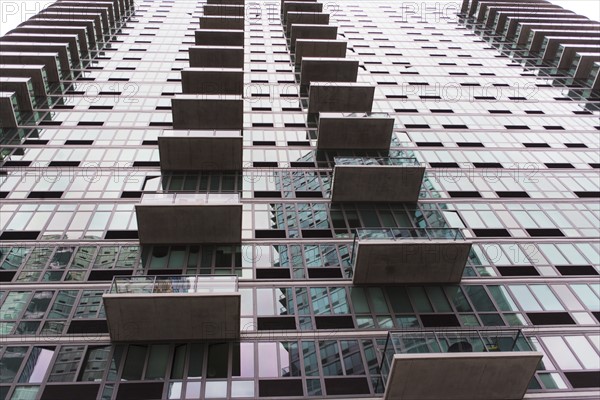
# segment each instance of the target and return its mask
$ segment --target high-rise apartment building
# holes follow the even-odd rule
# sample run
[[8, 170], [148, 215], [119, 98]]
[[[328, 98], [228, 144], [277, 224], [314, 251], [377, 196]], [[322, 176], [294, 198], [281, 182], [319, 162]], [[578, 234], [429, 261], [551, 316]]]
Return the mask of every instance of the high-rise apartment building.
[[0, 400], [108, 400], [281, 398], [486, 399], [597, 399], [600, 394], [600, 207], [599, 156], [600, 24], [542, 0], [385, 1], [117, 0], [60, 0], [0, 38]]

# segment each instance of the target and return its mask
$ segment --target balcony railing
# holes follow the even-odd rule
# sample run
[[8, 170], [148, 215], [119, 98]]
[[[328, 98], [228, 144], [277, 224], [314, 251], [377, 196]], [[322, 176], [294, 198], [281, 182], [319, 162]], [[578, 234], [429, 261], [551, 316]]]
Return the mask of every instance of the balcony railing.
[[240, 198], [239, 194], [227, 193], [143, 193], [141, 200], [141, 204], [145, 206], [158, 205], [187, 205], [220, 204], [237, 204], [240, 202]]
[[368, 166], [372, 165], [391, 166], [395, 166], [418, 167], [424, 165], [414, 158], [402, 157], [334, 157], [335, 165], [343, 165], [362, 166], [360, 165]]
[[238, 281], [237, 276], [194, 276], [177, 275], [173, 276], [118, 276], [114, 277], [109, 293], [114, 294], [140, 294], [163, 293], [196, 293], [201, 294], [234, 293], [238, 291]]

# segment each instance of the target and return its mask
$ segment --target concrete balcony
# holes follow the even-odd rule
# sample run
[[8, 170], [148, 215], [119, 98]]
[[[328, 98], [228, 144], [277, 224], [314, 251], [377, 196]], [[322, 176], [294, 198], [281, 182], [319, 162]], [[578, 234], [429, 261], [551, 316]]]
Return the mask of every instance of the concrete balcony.
[[46, 18], [32, 18], [18, 27], [20, 28], [25, 27], [29, 29], [31, 28], [38, 27], [45, 29], [50, 28], [61, 28], [68, 27], [81, 28], [85, 29], [86, 35], [90, 49], [96, 49], [98, 41], [102, 41], [102, 31], [97, 29], [96, 30], [96, 25], [92, 19], [70, 19], [66, 18], [61, 19], [55, 18], [56, 19]]
[[244, 30], [244, 17], [239, 17], [207, 16], [200, 16], [200, 29], [214, 29], [237, 30]]
[[195, 31], [195, 44], [199, 46], [217, 46], [221, 47], [226, 46], [244, 46], [244, 30], [218, 29], [202, 29]]
[[455, 331], [417, 331], [389, 332], [381, 367], [382, 381], [385, 386], [384, 400], [522, 400], [543, 355], [532, 348], [520, 330], [514, 329], [492, 331], [488, 330], [474, 331], [461, 330]]
[[239, 68], [187, 68], [181, 71], [183, 94], [208, 94], [215, 95], [219, 94], [238, 95], [243, 95], [244, 83], [243, 69]]
[[31, 53], [9, 52], [0, 51], [0, 60], [3, 65], [9, 65], [14, 67], [16, 65], [43, 65], [49, 82], [52, 83], [59, 83], [61, 78], [62, 73], [59, 62], [57, 53], [48, 52], [38, 53]]
[[69, 10], [69, 12], [100, 12], [103, 14], [103, 18], [107, 20], [109, 26], [114, 28], [116, 23], [115, 14], [112, 3], [108, 2], [92, 2], [94, 1], [86, 2], [63, 2], [59, 1], [47, 7], [50, 10]]
[[224, 46], [189, 46], [189, 54], [190, 66], [196, 68], [238, 68], [243, 69], [244, 65], [244, 47]]
[[136, 205], [136, 213], [139, 238], [141, 245], [152, 244], [156, 245], [177, 244], [218, 244], [241, 243], [241, 235], [242, 206], [238, 194], [215, 194], [157, 193], [157, 194], [143, 194], [140, 204]]
[[296, 46], [294, 60], [296, 67], [300, 67], [303, 57], [335, 58], [346, 58], [347, 42], [339, 40], [329, 40], [307, 39], [298, 39], [296, 42]]
[[[101, 41], [105, 35], [109, 35], [109, 29], [107, 21], [103, 21], [103, 16], [101, 12], [93, 13], [94, 12], [76, 13], [54, 9], [52, 10], [46, 10], [32, 17], [32, 19], [36, 19], [41, 18], [45, 19], [74, 20], [84, 20], [93, 21], [99, 41]], [[30, 19], [27, 23], [30, 23]]]
[[292, 26], [291, 31], [288, 35], [290, 39], [290, 48], [294, 52], [297, 39], [311, 39], [332, 40], [337, 38], [337, 26], [309, 24], [299, 24], [297, 23]]
[[177, 130], [236, 130], [241, 131], [243, 128], [243, 103], [242, 96], [234, 95], [189, 95], [177, 95], [172, 100], [173, 127]]
[[71, 7], [56, 5], [55, 6], [42, 10], [38, 15], [46, 16], [46, 14], [59, 15], [71, 15], [75, 18], [96, 17], [98, 18], [98, 22], [102, 27], [102, 31], [106, 35], [110, 34], [111, 28], [110, 20], [108, 16], [108, 11], [104, 9], [100, 8], [76, 7]]
[[43, 65], [7, 64], [0, 64], [0, 77], [13, 77], [30, 78], [35, 96], [40, 97], [47, 97], [49, 89], [48, 79]]
[[81, 62], [81, 53], [78, 35], [74, 34], [52, 34], [14, 33], [9, 33], [1, 38], [0, 42], [33, 42], [44, 43], [48, 42], [61, 43], [65, 43], [68, 45], [69, 53], [72, 61], [76, 66]]
[[292, 25], [297, 24], [329, 25], [329, 13], [313, 12], [288, 12], [286, 18], [286, 32], [291, 32]]
[[86, 28], [82, 26], [63, 27], [61, 26], [44, 26], [22, 25], [10, 31], [10, 33], [17, 33], [21, 34], [24, 33], [41, 35], [45, 34], [54, 35], [77, 35], [78, 39], [78, 44], [82, 55], [88, 54], [90, 47]]
[[371, 114], [367, 113], [319, 113], [318, 128], [317, 150], [342, 150], [351, 149], [374, 150], [382, 150], [389, 151], [392, 137], [394, 122], [394, 118], [389, 117], [386, 113]]
[[59, 0], [54, 4], [58, 3], [62, 3], [63, 5], [81, 7], [104, 7], [108, 8], [112, 18], [114, 18], [115, 22], [120, 22], [123, 16], [124, 4], [121, 3], [122, 0], [110, 0], [92, 1], [70, 0]]
[[356, 229], [352, 253], [353, 275], [353, 284], [358, 285], [395, 285], [418, 284], [451, 284], [460, 282], [467, 262], [471, 247], [471, 243], [467, 242], [459, 229], [445, 228], [384, 228], [368, 229]]
[[281, 11], [282, 21], [284, 25], [287, 21], [287, 16], [288, 12], [322, 12], [323, 8], [323, 4], [317, 2], [295, 1], [281, 1]]
[[[0, 52], [32, 53], [54, 53], [58, 54], [58, 58], [61, 70], [63, 74], [71, 72], [71, 60], [67, 44], [63, 43], [52, 43], [30, 42], [4, 42], [0, 41]], [[3, 58], [2, 60], [3, 64], [5, 62]]]
[[35, 97], [31, 78], [23, 77], [0, 77], [0, 92], [14, 92], [16, 95], [18, 107], [20, 111], [27, 112], [32, 112], [34, 108], [33, 101]]
[[372, 109], [375, 87], [374, 85], [363, 83], [342, 83], [314, 82], [310, 85], [308, 97], [308, 115], [314, 117], [320, 113], [325, 112], [364, 113], [370, 113]]
[[301, 63], [300, 82], [301, 87], [308, 91], [308, 87], [311, 82], [356, 82], [358, 74], [359, 61], [342, 58], [322, 58], [304, 57]]
[[185, 171], [189, 172], [210, 171], [240, 171], [242, 167], [242, 155], [243, 151], [242, 136], [240, 131], [163, 131], [158, 140], [161, 170], [166, 171]]
[[241, 305], [236, 276], [141, 276], [115, 277], [109, 292], [102, 296], [111, 340], [115, 342], [161, 342], [215, 340], [232, 340], [240, 338], [240, 319]]
[[0, 92], [0, 128], [16, 128], [18, 124], [17, 118], [19, 113], [16, 94], [13, 92]]
[[368, 202], [417, 203], [425, 171], [425, 167], [413, 158], [369, 157], [335, 157], [335, 164], [333, 176], [331, 202]]
[[205, 4], [203, 7], [203, 11], [205, 16], [229, 16], [244, 17], [245, 8], [244, 5], [239, 5], [217, 4]]

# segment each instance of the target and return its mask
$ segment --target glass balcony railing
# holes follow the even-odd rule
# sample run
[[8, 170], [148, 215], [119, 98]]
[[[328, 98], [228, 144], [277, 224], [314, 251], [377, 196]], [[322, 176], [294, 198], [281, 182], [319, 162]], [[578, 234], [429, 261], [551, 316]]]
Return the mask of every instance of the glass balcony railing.
[[189, 205], [218, 204], [240, 204], [240, 198], [239, 194], [229, 193], [143, 193], [141, 200], [141, 205], [147, 206], [158, 205]]
[[453, 330], [389, 332], [385, 346], [381, 366], [381, 375], [383, 384], [387, 382], [395, 354], [428, 353], [457, 353], [482, 352], [486, 353], [493, 352], [527, 352], [535, 351], [519, 329], [502, 329], [500, 330]]
[[418, 161], [414, 158], [392, 157], [334, 157], [335, 165], [347, 165], [358, 166], [362, 165], [367, 166], [371, 165], [394, 166], [419, 167], [424, 165]]
[[439, 239], [456, 240], [464, 240], [465, 238], [461, 229], [457, 228], [358, 228], [355, 232], [355, 239], [360, 240], [399, 240], [422, 239], [435, 240]]
[[238, 290], [238, 277], [233, 275], [214, 276], [176, 275], [174, 276], [129, 276], [125, 277], [119, 276], [114, 277], [109, 293], [112, 294], [145, 294], [160, 293], [162, 294], [169, 293], [214, 294], [225, 293], [236, 293]]

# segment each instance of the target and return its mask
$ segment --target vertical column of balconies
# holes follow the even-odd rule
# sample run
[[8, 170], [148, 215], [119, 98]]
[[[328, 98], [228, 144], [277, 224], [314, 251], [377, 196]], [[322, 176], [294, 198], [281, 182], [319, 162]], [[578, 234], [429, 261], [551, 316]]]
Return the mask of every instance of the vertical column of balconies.
[[[173, 130], [163, 131], [158, 140], [161, 171], [166, 174], [174, 172], [197, 173], [240, 173], [242, 168], [244, 33], [244, 2], [237, 0], [207, 0], [200, 21], [200, 29], [195, 32], [195, 45], [189, 48], [190, 67], [182, 70], [182, 94], [172, 98]], [[225, 283], [215, 277], [205, 276], [185, 276], [160, 278], [149, 276], [115, 280], [111, 292], [103, 295], [110, 335], [113, 341], [125, 341], [235, 339], [240, 336], [240, 295], [237, 289], [237, 277], [230, 275]], [[142, 245], [203, 245], [241, 244], [242, 207], [238, 193], [207, 193], [164, 192], [144, 195], [136, 207], [139, 239]], [[145, 308], [154, 310], [152, 314], [144, 313]], [[122, 328], [125, 323], [130, 327], [125, 333]]]
[[[413, 158], [385, 157], [367, 156], [375, 151], [389, 155], [395, 119], [384, 113], [372, 113], [375, 85], [357, 82], [359, 61], [346, 58], [346, 43], [329, 36], [334, 31], [322, 29], [329, 24], [329, 16], [321, 12], [322, 8], [314, 2], [283, 2], [282, 4], [282, 17], [296, 69], [298, 82], [307, 108], [309, 124], [317, 126], [317, 151], [341, 153], [351, 152], [351, 157], [335, 157], [331, 193], [331, 203], [414, 203], [418, 201], [425, 168]], [[355, 284], [455, 283], [460, 281], [471, 246], [458, 231], [450, 229], [399, 229], [359, 229], [356, 233], [353, 256], [354, 269], [353, 280]]]
[[93, 1], [59, 0], [0, 38], [0, 90], [3, 99], [14, 98], [14, 101], [2, 100], [5, 104], [0, 119], [0, 128], [14, 128], [26, 120], [36, 105], [44, 103], [49, 93], [60, 89], [62, 80], [74, 79], [73, 69], [85, 68], [87, 61], [96, 55], [92, 52], [101, 50], [110, 37], [119, 30], [131, 14], [134, 6], [132, 0], [103, 0]]
[[[337, 29], [329, 24], [329, 15], [322, 13], [322, 7], [314, 2], [281, 1], [281, 16], [303, 101], [308, 113], [308, 124], [317, 127], [317, 152], [349, 153], [353, 156], [335, 156], [331, 192], [331, 203], [417, 203], [426, 168], [413, 158], [389, 157], [395, 119], [385, 113], [372, 113], [376, 86], [358, 82], [358, 60], [346, 59], [346, 43], [336, 40]], [[356, 229], [352, 253], [353, 283], [359, 285], [454, 284], [460, 282], [471, 248], [471, 243], [466, 241], [460, 230], [448, 228], [386, 228], [382, 229]], [[451, 398], [508, 398], [522, 396], [542, 354], [534, 352], [490, 355], [479, 349], [477, 354], [462, 353], [426, 355], [420, 358], [396, 355], [397, 349], [392, 348], [386, 381], [385, 399], [410, 398], [442, 398], [434, 381], [442, 378], [449, 368], [464, 372], [459, 385], [444, 386], [444, 393]], [[483, 367], [497, 371], [514, 371], [521, 379], [512, 380], [510, 391], [506, 389], [501, 376], [495, 373], [482, 375], [471, 384], [462, 378]], [[426, 381], [410, 377], [409, 390], [405, 381], [412, 364], [430, 373]], [[383, 157], [368, 156], [374, 151], [388, 155]], [[513, 365], [521, 365], [517, 372]]]

